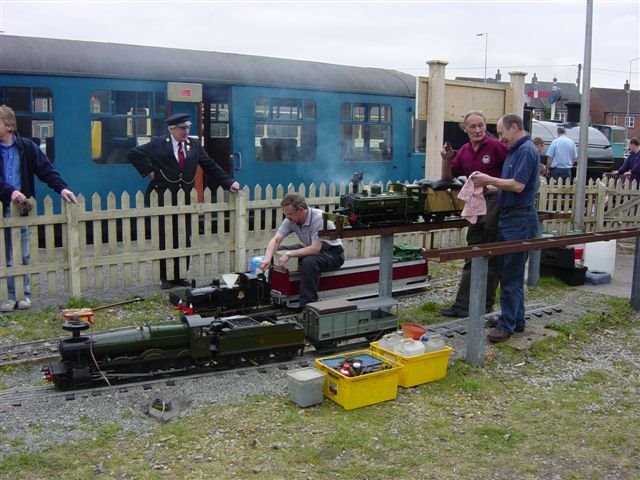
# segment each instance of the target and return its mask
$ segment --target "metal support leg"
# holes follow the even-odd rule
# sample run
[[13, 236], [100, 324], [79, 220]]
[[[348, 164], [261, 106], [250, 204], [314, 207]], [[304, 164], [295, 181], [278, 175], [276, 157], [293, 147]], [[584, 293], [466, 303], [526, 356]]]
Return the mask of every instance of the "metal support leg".
[[[539, 283], [540, 277], [540, 268], [541, 250], [533, 250], [529, 252], [528, 269], [527, 281], [527, 285], [531, 286], [535, 286]], [[542, 221], [538, 221], [538, 236], [541, 237], [543, 230], [543, 225]]]
[[631, 297], [631, 305], [634, 310], [639, 311], [640, 309], [640, 237], [636, 237], [634, 259], [632, 280]]
[[466, 362], [474, 366], [480, 366], [483, 360], [485, 336], [484, 331], [484, 319], [486, 296], [486, 283], [489, 257], [477, 257], [472, 259], [471, 266], [469, 312], [466, 359]]
[[527, 285], [531, 286], [535, 286], [539, 283], [540, 277], [540, 268], [541, 250], [533, 250], [529, 252]]
[[393, 260], [393, 244], [394, 238], [393, 234], [383, 234], [380, 239], [380, 259], [379, 282], [379, 298], [392, 298], [392, 282]]

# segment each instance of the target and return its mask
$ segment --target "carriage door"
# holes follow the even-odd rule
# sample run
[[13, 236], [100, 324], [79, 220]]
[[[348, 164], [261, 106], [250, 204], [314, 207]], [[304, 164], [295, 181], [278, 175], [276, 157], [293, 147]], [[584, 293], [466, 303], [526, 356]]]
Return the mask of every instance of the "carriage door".
[[[201, 84], [194, 83], [168, 82], [167, 85], [168, 115], [183, 113], [189, 114], [193, 124], [189, 132], [189, 136], [195, 141], [199, 142], [203, 134], [202, 121], [203, 89]], [[198, 167], [196, 175], [194, 187], [198, 194], [198, 201], [201, 202], [203, 194], [203, 180], [202, 169]]]
[[[209, 156], [217, 162], [229, 176], [235, 175], [233, 170], [234, 164], [231, 146], [230, 99], [231, 94], [230, 87], [206, 87], [204, 90], [204, 96], [203, 100], [204, 108], [203, 116], [204, 146]], [[219, 185], [212, 179], [208, 179], [205, 173], [204, 187], [209, 187], [214, 193]]]

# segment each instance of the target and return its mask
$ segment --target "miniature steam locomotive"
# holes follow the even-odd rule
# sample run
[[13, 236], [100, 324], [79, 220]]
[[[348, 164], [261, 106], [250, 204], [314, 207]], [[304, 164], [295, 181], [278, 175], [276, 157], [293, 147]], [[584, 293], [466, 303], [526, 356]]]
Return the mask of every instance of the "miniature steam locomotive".
[[413, 184], [390, 183], [387, 191], [383, 192], [381, 185], [372, 185], [368, 190], [360, 186], [363, 176], [362, 172], [356, 172], [352, 178], [352, 193], [340, 196], [340, 206], [334, 213], [346, 216], [351, 226], [357, 228], [381, 227], [408, 224], [418, 221], [421, 216], [425, 222], [441, 222], [449, 215], [459, 215], [465, 205], [458, 198], [458, 193], [463, 185], [459, 180], [421, 180]]
[[[296, 307], [299, 297], [300, 271], [275, 266], [270, 270], [268, 279], [264, 274], [238, 273], [235, 281], [228, 285], [215, 279], [209, 286], [187, 289], [170, 293], [169, 298], [171, 303], [187, 314], [197, 313], [203, 316], [216, 316], [246, 313], [259, 307], [270, 305], [286, 307]], [[355, 297], [367, 294], [376, 295], [379, 281], [379, 257], [347, 260], [339, 270], [321, 273], [318, 289], [319, 300], [324, 300], [336, 297]], [[413, 289], [425, 286], [428, 280], [428, 263], [419, 253], [415, 259], [398, 260], [393, 263], [393, 275], [392, 289], [394, 293], [407, 289]]]
[[343, 300], [308, 303], [299, 324], [294, 318], [279, 319], [272, 315], [247, 316], [237, 315], [220, 318], [204, 318], [199, 315], [182, 315], [179, 321], [147, 325], [123, 330], [85, 335], [81, 333], [90, 326], [77, 318], [65, 321], [62, 329], [72, 332], [72, 336], [59, 341], [60, 360], [43, 367], [44, 377], [61, 391], [105, 381], [109, 382], [130, 378], [148, 377], [188, 371], [197, 367], [225, 369], [245, 364], [259, 364], [293, 359], [296, 354], [302, 354], [306, 338], [319, 350], [334, 347], [339, 342], [350, 338], [365, 337], [370, 341], [397, 328], [397, 318], [390, 311], [392, 305], [373, 302], [354, 303]]

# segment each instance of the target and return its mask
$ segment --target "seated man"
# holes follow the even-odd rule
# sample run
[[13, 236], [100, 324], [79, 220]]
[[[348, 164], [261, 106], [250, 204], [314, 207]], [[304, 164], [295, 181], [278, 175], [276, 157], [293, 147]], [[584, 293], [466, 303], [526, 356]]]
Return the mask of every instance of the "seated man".
[[[321, 272], [325, 271], [336, 270], [341, 267], [344, 262], [344, 251], [341, 240], [324, 240], [319, 238], [318, 232], [323, 229], [322, 210], [308, 207], [303, 195], [296, 193], [288, 193], [281, 202], [285, 218], [275, 235], [269, 242], [262, 262], [258, 268], [265, 270], [269, 267], [275, 253], [279, 248], [282, 241], [291, 233], [295, 233], [302, 245], [296, 245], [278, 259], [278, 266], [284, 266], [291, 257], [297, 257], [300, 265], [300, 301], [299, 305], [301, 309], [308, 303], [318, 300], [317, 291]], [[332, 229], [336, 228], [332, 222], [328, 222], [327, 228]]]

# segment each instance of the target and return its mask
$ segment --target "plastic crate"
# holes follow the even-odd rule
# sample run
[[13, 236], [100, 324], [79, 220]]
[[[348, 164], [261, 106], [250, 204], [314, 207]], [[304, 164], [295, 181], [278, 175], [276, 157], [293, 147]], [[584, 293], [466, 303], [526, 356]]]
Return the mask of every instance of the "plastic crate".
[[426, 383], [442, 379], [446, 376], [448, 365], [448, 360], [453, 350], [450, 346], [446, 346], [441, 350], [435, 351], [413, 356], [404, 356], [378, 346], [378, 342], [373, 342], [370, 345], [372, 351], [397, 363], [404, 367], [400, 372], [398, 385], [402, 387], [407, 388]]
[[[361, 351], [350, 352], [337, 356], [315, 359], [316, 367], [325, 373], [323, 392], [324, 396], [341, 405], [345, 410], [349, 410], [390, 400], [394, 400], [397, 396], [397, 391], [399, 376], [403, 366], [370, 350], [359, 350]], [[364, 365], [381, 369], [377, 371], [352, 377], [348, 377], [333, 368], [347, 357], [358, 357]]]
[[322, 403], [323, 399], [323, 386], [325, 373], [313, 368], [301, 368], [287, 373], [288, 379], [288, 386], [291, 400], [301, 407], [307, 407]]

